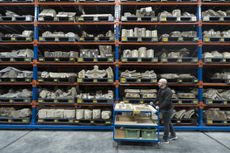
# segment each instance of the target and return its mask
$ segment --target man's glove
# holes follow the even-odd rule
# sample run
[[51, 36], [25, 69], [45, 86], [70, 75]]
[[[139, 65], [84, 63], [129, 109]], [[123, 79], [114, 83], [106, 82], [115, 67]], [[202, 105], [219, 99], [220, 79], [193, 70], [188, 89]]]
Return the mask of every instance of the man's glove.
[[157, 110], [159, 110], [159, 106], [157, 106], [152, 102], [150, 102], [151, 107], [152, 106]]

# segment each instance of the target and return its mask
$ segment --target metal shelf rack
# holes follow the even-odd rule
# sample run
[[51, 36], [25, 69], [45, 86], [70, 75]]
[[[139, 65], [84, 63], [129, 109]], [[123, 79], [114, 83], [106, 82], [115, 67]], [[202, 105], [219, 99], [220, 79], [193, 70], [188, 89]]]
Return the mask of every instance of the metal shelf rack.
[[[120, 84], [119, 71], [122, 67], [128, 66], [149, 67], [147, 68], [157, 67], [164, 68], [173, 67], [180, 68], [181, 66], [191, 68], [197, 68], [197, 77], [199, 81], [197, 84], [169, 84], [173, 87], [192, 87], [198, 89], [198, 99], [199, 103], [193, 107], [198, 108], [198, 126], [176, 126], [176, 130], [183, 130], [202, 131], [213, 130], [230, 131], [230, 126], [206, 126], [204, 123], [204, 108], [209, 106], [204, 104], [203, 95], [203, 87], [226, 87], [230, 86], [229, 84], [219, 83], [207, 83], [203, 81], [203, 69], [206, 67], [216, 67], [214, 66], [228, 67], [228, 64], [211, 64], [203, 63], [202, 58], [204, 46], [229, 46], [230, 43], [226, 42], [220, 43], [216, 42], [208, 43], [202, 41], [203, 26], [212, 25], [230, 26], [230, 23], [217, 23], [219, 22], [206, 23], [202, 22], [202, 6], [230, 6], [230, 3], [218, 2], [220, 3], [203, 2], [199, 0], [196, 2], [122, 2], [115, 0], [115, 2], [107, 2], [103, 3], [95, 2], [40, 2], [36, 0], [34, 2], [6, 3], [0, 3], [0, 6], [32, 6], [34, 10], [34, 22], [0, 22], [0, 26], [5, 25], [11, 26], [12, 25], [29, 25], [33, 26], [34, 32], [34, 38], [33, 42], [0, 42], [0, 45], [6, 46], [13, 45], [26, 45], [33, 46], [34, 54], [33, 62], [29, 63], [22, 63], [18, 62], [12, 63], [8, 62], [0, 63], [0, 66], [12, 66], [16, 65], [33, 66], [33, 81], [30, 83], [7, 83], [1, 82], [0, 85], [9, 86], [17, 85], [18, 86], [32, 86], [32, 102], [24, 105], [31, 107], [32, 111], [31, 121], [29, 125], [4, 124], [0, 124], [0, 129], [68, 129], [91, 130], [112, 130], [114, 125], [108, 126], [84, 126], [62, 125], [38, 125], [36, 120], [37, 112], [37, 107], [40, 105], [44, 105], [37, 102], [38, 96], [38, 86], [46, 85], [55, 86], [55, 83], [37, 83], [38, 73], [38, 67], [53, 66], [87, 66], [96, 64], [99, 65], [109, 65], [114, 67], [115, 81], [111, 84], [104, 84], [104, 86], [114, 86], [115, 96], [114, 102], [121, 100], [120, 91], [123, 86], [138, 87], [147, 86], [145, 87], [157, 86], [157, 84]], [[38, 62], [38, 58], [39, 46], [48, 45], [69, 45], [73, 46], [80, 45], [102, 45], [100, 44], [109, 45], [113, 45], [115, 48], [115, 61], [111, 63], [66, 63]], [[179, 64], [163, 63], [138, 63], [120, 62], [120, 51], [123, 46], [140, 46], [138, 45], [149, 46], [195, 46], [197, 50], [198, 63], [183, 63]], [[115, 42], [39, 42], [39, 27], [45, 25], [61, 25], [65, 26], [90, 25], [114, 25], [115, 33]], [[187, 25], [196, 27], [199, 39], [199, 42], [145, 42], [141, 43], [137, 42], [121, 42], [119, 38], [121, 31], [121, 26], [135, 26], [133, 25], [148, 26], [185, 26]], [[178, 6], [196, 7], [196, 14], [198, 21], [193, 23], [161, 22], [120, 22], [121, 7], [125, 7], [126, 6], [171, 6], [173, 7]], [[115, 18], [114, 22], [38, 22], [39, 7], [47, 7], [49, 6], [114, 6], [114, 14]], [[75, 83], [70, 86], [79, 86], [83, 85], [92, 86], [92, 84], [83, 84]], [[16, 106], [20, 104], [8, 104], [2, 103], [1, 106]], [[60, 86], [69, 86], [70, 84], [61, 83]], [[84, 104], [73, 104], [74, 107]], [[101, 86], [101, 84], [96, 84], [97, 86]], [[183, 106], [180, 107], [187, 107], [187, 105]]]

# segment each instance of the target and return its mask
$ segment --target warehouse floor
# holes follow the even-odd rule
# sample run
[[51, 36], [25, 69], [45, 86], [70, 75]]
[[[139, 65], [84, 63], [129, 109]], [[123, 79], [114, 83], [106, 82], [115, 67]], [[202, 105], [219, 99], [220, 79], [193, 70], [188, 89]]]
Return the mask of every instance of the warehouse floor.
[[116, 147], [113, 147], [112, 132], [99, 132], [65, 131], [10, 131], [0, 130], [0, 153], [62, 153], [128, 153], [167, 153], [165, 152], [172, 153], [230, 153], [230, 133], [218, 132], [209, 132], [205, 133], [195, 132], [178, 132], [179, 139], [168, 144], [162, 144], [160, 150], [156, 147], [148, 145], [126, 144], [120, 144], [117, 150]]

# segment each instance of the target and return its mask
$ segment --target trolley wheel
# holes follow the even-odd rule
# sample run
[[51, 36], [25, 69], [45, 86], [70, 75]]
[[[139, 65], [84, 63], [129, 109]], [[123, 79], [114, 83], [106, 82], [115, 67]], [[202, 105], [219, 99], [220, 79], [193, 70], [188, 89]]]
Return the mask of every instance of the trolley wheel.
[[113, 142], [113, 147], [117, 149], [118, 149], [118, 142], [114, 141]]
[[160, 142], [156, 142], [158, 143], [153, 143], [152, 146], [155, 147], [157, 148], [155, 149], [160, 149]]
[[157, 149], [160, 149], [160, 143], [159, 141], [156, 145]]

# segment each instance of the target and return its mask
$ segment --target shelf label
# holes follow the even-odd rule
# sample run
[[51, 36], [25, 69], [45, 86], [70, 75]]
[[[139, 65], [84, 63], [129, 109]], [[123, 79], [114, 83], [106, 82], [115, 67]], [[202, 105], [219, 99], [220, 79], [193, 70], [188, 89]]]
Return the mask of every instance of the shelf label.
[[136, 110], [134, 110], [133, 113], [136, 114], [140, 114], [140, 111]]
[[83, 58], [78, 58], [78, 61], [81, 62], [83, 61]]
[[82, 99], [77, 99], [77, 103], [82, 103]]
[[210, 21], [209, 16], [204, 16], [203, 19], [203, 21], [209, 21], [209, 19]]
[[44, 41], [44, 38], [43, 37], [39, 37], [39, 41]]
[[39, 58], [39, 61], [44, 61], [44, 58]]
[[70, 103], [73, 101], [70, 99], [67, 101]]
[[197, 18], [195, 16], [191, 18], [191, 21], [197, 21]]
[[122, 41], [127, 41], [127, 37], [122, 37]]
[[182, 62], [182, 61], [181, 57], [180, 60], [179, 58], [177, 62]]
[[178, 40], [179, 41], [183, 41], [183, 37], [179, 37]]
[[121, 82], [124, 83], [126, 82], [126, 78], [121, 78]]
[[31, 62], [30, 58], [25, 58], [25, 61], [29, 62], [30, 60]]
[[166, 37], [161, 40], [164, 42], [168, 42], [168, 38]]
[[166, 22], [167, 20], [167, 18], [166, 17], [162, 17], [161, 20], [161, 21]]
[[210, 38], [206, 38], [208, 37], [204, 38], [205, 43], [206, 42], [209, 42], [210, 40]]
[[38, 100], [39, 103], [44, 101], [42, 100]]

